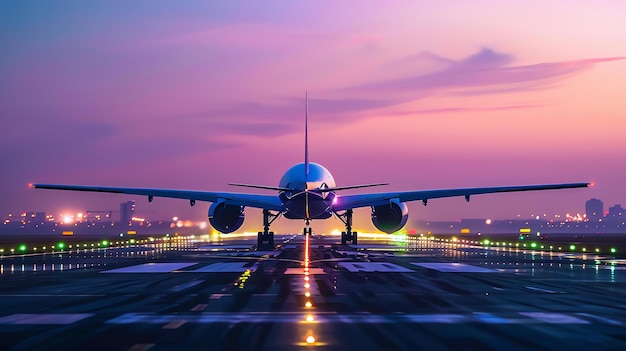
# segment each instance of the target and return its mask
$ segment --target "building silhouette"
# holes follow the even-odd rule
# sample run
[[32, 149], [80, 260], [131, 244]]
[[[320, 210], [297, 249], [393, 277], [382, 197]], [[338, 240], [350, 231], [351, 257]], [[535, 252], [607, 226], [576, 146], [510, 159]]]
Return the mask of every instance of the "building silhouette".
[[585, 203], [586, 215], [587, 219], [591, 221], [598, 221], [604, 218], [603, 202], [598, 199], [592, 198]]
[[123, 224], [130, 225], [133, 217], [135, 206], [135, 202], [133, 201], [129, 201], [120, 204], [120, 223]]
[[609, 208], [608, 212], [607, 219], [616, 219], [618, 220], [623, 218], [624, 214], [624, 210], [619, 203], [614, 206]]

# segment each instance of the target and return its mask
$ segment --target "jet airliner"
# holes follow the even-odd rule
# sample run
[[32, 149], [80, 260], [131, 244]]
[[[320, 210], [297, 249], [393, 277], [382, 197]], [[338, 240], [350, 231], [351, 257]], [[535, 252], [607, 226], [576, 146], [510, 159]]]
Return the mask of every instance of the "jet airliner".
[[277, 186], [241, 184], [228, 184], [235, 186], [277, 191], [278, 195], [268, 195], [245, 193], [166, 189], [93, 186], [50, 184], [31, 184], [35, 188], [91, 192], [117, 193], [147, 196], [149, 203], [156, 197], [187, 199], [192, 207], [198, 201], [210, 202], [208, 216], [210, 224], [221, 233], [232, 233], [243, 225], [245, 207], [249, 207], [262, 209], [263, 217], [263, 231], [258, 232], [258, 247], [274, 247], [274, 235], [269, 226], [282, 215], [286, 219], [305, 220], [304, 235], [311, 235], [310, 220], [328, 219], [334, 215], [342, 221], [346, 228], [341, 237], [342, 244], [357, 244], [358, 238], [356, 232], [352, 231], [352, 217], [354, 208], [371, 207], [371, 219], [375, 227], [384, 233], [393, 233], [404, 227], [408, 218], [407, 201], [421, 201], [425, 206], [430, 199], [463, 196], [467, 202], [471, 196], [481, 194], [588, 187], [590, 184], [585, 182], [577, 183], [549, 184], [468, 188], [401, 191], [357, 194], [353, 195], [338, 195], [342, 190], [382, 186], [388, 183], [380, 183], [346, 186], [337, 186], [331, 173], [322, 165], [309, 161], [308, 152], [308, 99], [305, 105], [305, 119], [304, 162], [295, 164], [284, 173]]

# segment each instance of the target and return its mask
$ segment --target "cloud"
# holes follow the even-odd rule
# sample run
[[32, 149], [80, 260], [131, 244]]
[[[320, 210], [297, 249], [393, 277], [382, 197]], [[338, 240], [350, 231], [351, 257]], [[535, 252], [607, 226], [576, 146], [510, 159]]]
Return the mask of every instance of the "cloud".
[[[619, 60], [624, 57], [596, 58], [512, 66], [515, 59], [513, 55], [484, 48], [460, 60], [448, 59], [429, 52], [422, 53], [393, 61], [397, 64], [409, 66], [412, 59], [416, 62], [412, 69], [421, 70], [425, 67], [435, 68], [434, 72], [415, 75], [405, 74], [400, 78], [380, 81], [358, 86], [315, 92], [309, 99], [309, 112], [317, 123], [348, 123], [371, 116], [370, 112], [385, 109], [385, 115], [433, 114], [496, 111], [535, 108], [545, 106], [545, 104], [512, 103], [501, 106], [471, 107], [451, 107], [435, 109], [409, 110], [392, 109], [404, 103], [427, 98], [433, 95], [484, 95], [508, 92], [530, 91], [548, 87], [562, 80], [591, 69], [595, 64]], [[232, 136], [240, 135], [275, 136], [285, 135], [301, 129], [304, 110], [304, 100], [302, 96], [294, 97], [285, 96], [268, 98], [263, 102], [241, 101], [213, 108], [189, 117], [188, 121], [197, 125], [202, 125], [213, 133]], [[385, 70], [385, 64], [379, 68]]]
[[545, 106], [544, 104], [522, 104], [518, 105], [497, 106], [493, 107], [451, 107], [445, 108], [425, 109], [411, 110], [401, 111], [393, 113], [395, 115], [404, 115], [427, 114], [438, 114], [461, 113], [466, 113], [501, 111], [519, 110], [537, 108]]
[[514, 66], [510, 65], [515, 59], [512, 55], [502, 53], [486, 48], [459, 61], [445, 60], [429, 53], [429, 57], [435, 57], [438, 63], [443, 63], [444, 67], [434, 72], [387, 80], [351, 87], [344, 90], [372, 94], [395, 94], [402, 93], [410, 96], [410, 93], [431, 94], [444, 92], [485, 93], [494, 93], [500, 91], [529, 91], [570, 77], [592, 68], [594, 64], [625, 59], [623, 57], [595, 58]]

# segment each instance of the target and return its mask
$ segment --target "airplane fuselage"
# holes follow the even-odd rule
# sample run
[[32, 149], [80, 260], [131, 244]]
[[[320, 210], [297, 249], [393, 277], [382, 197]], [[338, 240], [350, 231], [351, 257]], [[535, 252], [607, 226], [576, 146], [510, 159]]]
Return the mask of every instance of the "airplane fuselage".
[[305, 171], [306, 163], [300, 163], [293, 166], [286, 171], [279, 182], [279, 187], [284, 188], [291, 188], [295, 191], [283, 191], [279, 192], [279, 197], [285, 208], [284, 217], [290, 219], [325, 219], [332, 216], [332, 205], [336, 195], [333, 191], [322, 191], [323, 189], [336, 187], [335, 181], [330, 172], [324, 167], [316, 163], [310, 162], [308, 172]]

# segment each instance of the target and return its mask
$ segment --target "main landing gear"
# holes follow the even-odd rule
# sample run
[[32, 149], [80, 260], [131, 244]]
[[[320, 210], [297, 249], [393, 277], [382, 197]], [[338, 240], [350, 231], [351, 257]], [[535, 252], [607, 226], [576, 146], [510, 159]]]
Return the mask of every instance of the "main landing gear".
[[266, 250], [274, 250], [274, 232], [269, 231], [271, 225], [280, 215], [280, 213], [275, 214], [264, 208], [263, 213], [263, 225], [264, 227], [263, 232], [258, 232], [258, 239], [257, 250], [263, 251]]
[[352, 221], [353, 209], [348, 209], [344, 213], [340, 215], [336, 213], [335, 214], [344, 224], [346, 228], [346, 231], [341, 233], [341, 244], [344, 245], [350, 243], [356, 246], [358, 242], [357, 233], [352, 231]]

